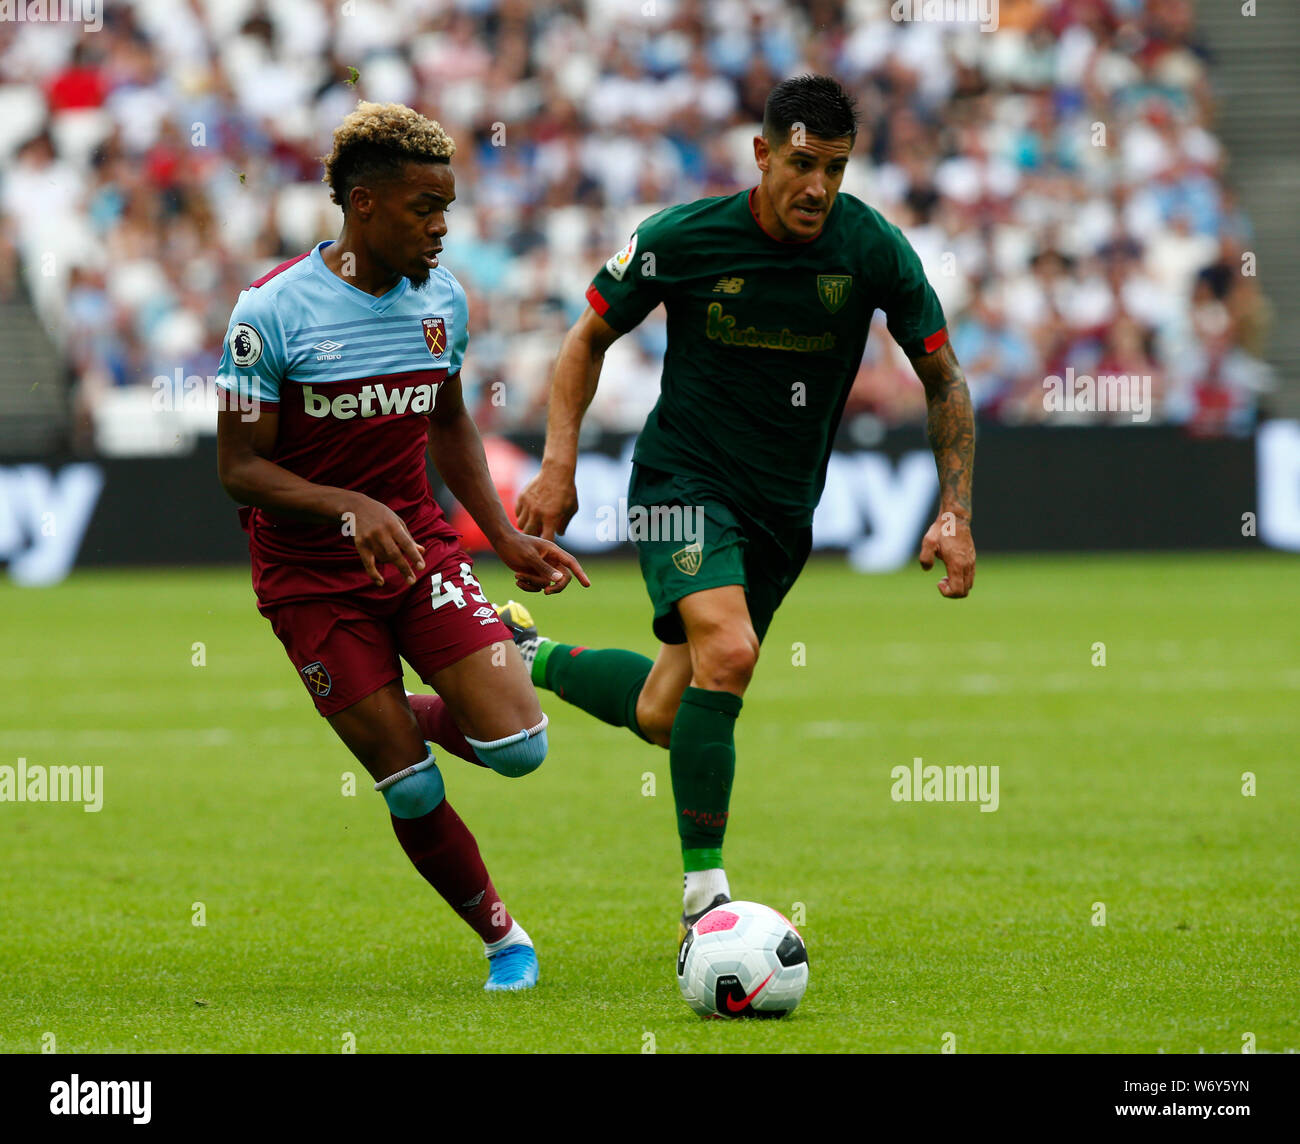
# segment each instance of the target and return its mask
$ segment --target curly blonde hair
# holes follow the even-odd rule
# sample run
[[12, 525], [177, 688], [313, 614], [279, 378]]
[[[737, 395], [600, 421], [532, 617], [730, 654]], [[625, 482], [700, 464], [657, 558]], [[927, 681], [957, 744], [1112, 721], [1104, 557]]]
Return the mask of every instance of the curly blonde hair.
[[401, 104], [361, 101], [334, 132], [332, 153], [321, 157], [324, 167], [323, 181], [330, 187], [332, 200], [346, 211], [351, 188], [373, 180], [397, 177], [406, 162], [449, 162], [457, 150], [454, 141], [440, 124]]

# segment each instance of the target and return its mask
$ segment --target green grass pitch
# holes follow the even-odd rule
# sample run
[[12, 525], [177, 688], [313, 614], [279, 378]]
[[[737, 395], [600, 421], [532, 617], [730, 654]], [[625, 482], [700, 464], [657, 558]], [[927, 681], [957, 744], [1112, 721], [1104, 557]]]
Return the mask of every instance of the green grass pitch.
[[[726, 855], [734, 893], [800, 916], [811, 954], [811, 987], [796, 1014], [780, 1022], [702, 1022], [680, 1000], [673, 975], [680, 878], [667, 755], [546, 695], [552, 753], [538, 773], [514, 782], [444, 759], [449, 797], [476, 833], [499, 888], [540, 949], [541, 985], [529, 994], [485, 996], [479, 943], [411, 869], [392, 836], [382, 801], [319, 716], [253, 601], [244, 569], [81, 574], [48, 591], [0, 587], [8, 654], [1, 663], [0, 764], [103, 765], [104, 806], [0, 803], [0, 1051], [36, 1052], [50, 1033], [59, 1052], [340, 1052], [350, 1035], [358, 1052], [939, 1052], [948, 1033], [957, 1052], [1240, 1052], [1247, 1034], [1260, 1052], [1300, 1051], [1300, 858], [1295, 825], [1300, 818], [1300, 609], [1295, 560], [1271, 554], [1163, 557], [983, 558], [972, 598], [946, 602], [928, 574], [855, 577], [837, 560], [813, 562], [776, 618], [737, 729], [738, 765]], [[531, 603], [544, 632], [570, 642], [651, 650], [648, 608], [633, 564], [592, 563], [593, 588]], [[1000, 806], [892, 800], [890, 770], [919, 756], [928, 764], [999, 766]], [[497, 600], [509, 595], [511, 578], [486, 559], [479, 576]]]

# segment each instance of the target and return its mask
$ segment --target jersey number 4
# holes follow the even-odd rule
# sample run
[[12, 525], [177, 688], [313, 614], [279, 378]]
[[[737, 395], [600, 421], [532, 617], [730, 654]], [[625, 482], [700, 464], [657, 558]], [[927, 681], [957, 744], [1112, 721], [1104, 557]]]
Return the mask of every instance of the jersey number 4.
[[460, 580], [463, 587], [456, 584], [454, 575], [443, 579], [442, 573], [434, 573], [431, 578], [431, 605], [434, 610], [453, 602], [457, 608], [464, 608], [466, 604], [465, 596], [467, 591], [471, 600], [486, 605], [487, 599], [482, 590], [468, 563], [462, 562], [460, 566]]

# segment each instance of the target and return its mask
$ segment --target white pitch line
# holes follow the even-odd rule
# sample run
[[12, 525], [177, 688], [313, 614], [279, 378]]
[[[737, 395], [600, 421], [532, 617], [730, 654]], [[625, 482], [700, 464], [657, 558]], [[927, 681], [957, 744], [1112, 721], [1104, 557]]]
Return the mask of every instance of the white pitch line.
[[152, 712], [181, 701], [186, 709], [195, 713], [229, 710], [233, 705], [261, 710], [280, 710], [291, 707], [298, 701], [309, 707], [310, 701], [304, 692], [282, 689], [259, 691], [247, 696], [239, 696], [232, 692], [215, 692], [196, 688], [193, 694], [168, 693], [166, 697], [140, 690], [85, 693], [65, 690], [41, 700], [41, 709], [49, 713], [70, 714], [102, 714]]
[[[832, 740], [905, 735], [920, 737], [950, 735], [971, 738], [994, 735], [1016, 738], [1044, 737], [1054, 739], [1096, 736], [1113, 739], [1117, 731], [1117, 719], [1063, 723], [1058, 720], [999, 719], [995, 720], [949, 719], [908, 720], [900, 723], [882, 715], [880, 721], [824, 721], [783, 728], [782, 733], [794, 738]], [[1195, 723], [1187, 723], [1181, 720], [1156, 724], [1143, 712], [1130, 721], [1141, 725], [1144, 731], [1181, 737], [1196, 735], [1238, 735], [1249, 732], [1257, 737], [1268, 734], [1289, 735], [1294, 729], [1294, 723], [1283, 718], [1264, 723], [1244, 717], [1207, 717]]]
[[[1112, 666], [1075, 672], [1051, 672], [1028, 676], [1017, 674], [963, 673], [927, 674], [923, 676], [874, 678], [866, 674], [853, 680], [850, 691], [853, 696], [901, 696], [944, 693], [1022, 695], [1076, 693], [1104, 700], [1109, 695], [1182, 693], [1189, 691], [1271, 693], [1300, 691], [1300, 668], [1249, 673], [1220, 669], [1168, 671], [1131, 671]], [[825, 679], [806, 674], [800, 681], [782, 681], [780, 694], [782, 698], [826, 697], [829, 690]]]
[[62, 750], [91, 748], [116, 749], [131, 749], [147, 744], [196, 747], [225, 747], [233, 745], [300, 742], [304, 737], [300, 728], [268, 728], [238, 731], [225, 727], [203, 728], [156, 728], [129, 730], [77, 730], [61, 731], [48, 728], [25, 728], [0, 730], [0, 757], [6, 754], [22, 755], [40, 749], [56, 748]]

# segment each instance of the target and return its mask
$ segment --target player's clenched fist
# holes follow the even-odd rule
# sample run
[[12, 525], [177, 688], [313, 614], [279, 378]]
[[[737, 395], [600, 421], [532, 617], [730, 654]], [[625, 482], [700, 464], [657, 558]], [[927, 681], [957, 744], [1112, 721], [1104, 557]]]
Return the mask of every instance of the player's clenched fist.
[[933, 567], [936, 555], [944, 564], [948, 574], [938, 583], [938, 590], [948, 598], [961, 598], [967, 596], [973, 584], [976, 559], [975, 548], [968, 521], [952, 512], [942, 512], [926, 533], [922, 542], [919, 559], [921, 567], [927, 571]]
[[552, 541], [556, 534], [564, 532], [579, 506], [573, 473], [556, 471], [543, 463], [541, 471], [523, 490], [517, 501], [516, 515], [520, 531]]
[[362, 494], [353, 494], [343, 515], [345, 533], [350, 529], [359, 556], [368, 574], [378, 587], [384, 587], [384, 576], [377, 566], [382, 563], [393, 563], [401, 572], [408, 585], [414, 585], [424, 567], [424, 547], [415, 542], [402, 519], [384, 504]]

